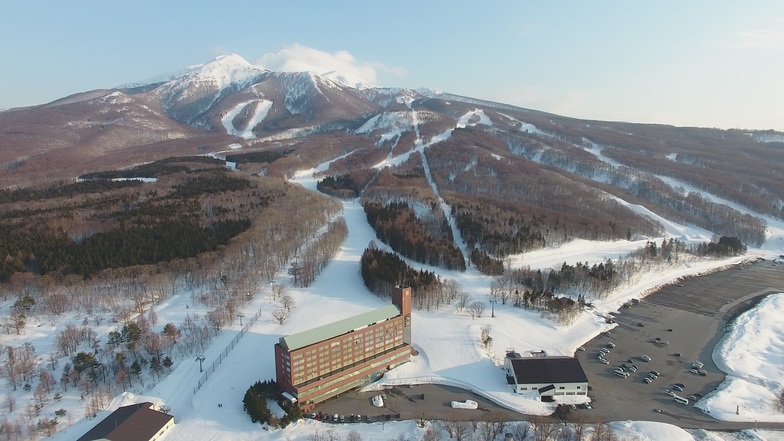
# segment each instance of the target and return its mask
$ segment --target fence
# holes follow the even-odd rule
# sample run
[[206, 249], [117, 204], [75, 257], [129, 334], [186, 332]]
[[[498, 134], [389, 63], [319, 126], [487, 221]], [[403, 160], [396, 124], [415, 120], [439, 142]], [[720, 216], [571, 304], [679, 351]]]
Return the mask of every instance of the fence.
[[206, 382], [209, 378], [211, 374], [215, 372], [216, 368], [227, 358], [229, 354], [249, 329], [258, 319], [262, 315], [263, 308], [260, 308], [257, 312], [243, 327], [240, 331], [224, 349], [222, 350], [217, 359], [213, 360], [210, 366], [205, 369], [201, 377], [193, 389], [193, 394], [196, 394]]

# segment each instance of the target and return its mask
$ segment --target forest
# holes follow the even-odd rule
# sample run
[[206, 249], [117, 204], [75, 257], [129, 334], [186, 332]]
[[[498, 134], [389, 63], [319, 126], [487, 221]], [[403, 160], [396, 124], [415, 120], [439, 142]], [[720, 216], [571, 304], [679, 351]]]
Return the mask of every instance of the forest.
[[392, 202], [385, 204], [379, 202], [365, 201], [363, 205], [368, 222], [374, 230], [378, 239], [387, 244], [394, 250], [413, 260], [433, 266], [464, 271], [466, 267], [466, 263], [460, 250], [456, 247], [448, 223], [444, 217], [433, 219], [426, 225], [406, 202]]
[[32, 272], [40, 275], [57, 273], [61, 276], [72, 274], [89, 277], [105, 269], [149, 264], [193, 257], [205, 252], [214, 251], [250, 227], [252, 216], [265, 208], [278, 197], [263, 191], [252, 179], [228, 175], [229, 170], [211, 158], [182, 158], [164, 160], [140, 166], [138, 170], [99, 173], [95, 176], [113, 176], [120, 174], [168, 177], [154, 182], [143, 183], [139, 180], [113, 181], [94, 177], [90, 180], [36, 189], [6, 191], [0, 219], [0, 255], [5, 256], [0, 262], [0, 282], [5, 282], [16, 272]]
[[392, 287], [401, 284], [408, 284], [412, 289], [414, 299], [419, 291], [437, 288], [441, 283], [437, 275], [432, 272], [415, 270], [408, 265], [399, 257], [395, 254], [379, 249], [376, 245], [371, 243], [363, 253], [360, 262], [360, 271], [365, 286], [372, 292], [382, 296], [388, 296], [391, 292]]

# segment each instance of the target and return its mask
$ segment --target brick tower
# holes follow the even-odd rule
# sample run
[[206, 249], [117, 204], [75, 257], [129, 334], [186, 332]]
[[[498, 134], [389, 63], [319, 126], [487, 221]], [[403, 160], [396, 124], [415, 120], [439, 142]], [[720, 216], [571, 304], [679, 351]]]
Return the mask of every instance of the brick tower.
[[392, 290], [392, 303], [399, 308], [404, 319], [404, 342], [410, 345], [412, 341], [411, 336], [411, 323], [412, 291], [410, 287], [406, 285], [396, 285]]

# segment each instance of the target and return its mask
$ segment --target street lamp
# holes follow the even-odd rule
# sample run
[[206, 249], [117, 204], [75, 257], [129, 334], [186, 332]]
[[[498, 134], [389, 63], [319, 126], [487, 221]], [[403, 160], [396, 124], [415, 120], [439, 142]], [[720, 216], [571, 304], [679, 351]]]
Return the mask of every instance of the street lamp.
[[244, 313], [239, 313], [238, 315], [240, 322], [241, 327], [242, 325], [242, 318], [245, 316]]
[[206, 360], [206, 357], [203, 355], [199, 355], [196, 357], [196, 361], [199, 361], [200, 367], [200, 372], [203, 372], [202, 362]]
[[498, 300], [494, 299], [489, 300], [489, 301], [491, 305], [491, 318], [495, 318], [494, 311], [494, 304], [498, 302], [496, 301]]

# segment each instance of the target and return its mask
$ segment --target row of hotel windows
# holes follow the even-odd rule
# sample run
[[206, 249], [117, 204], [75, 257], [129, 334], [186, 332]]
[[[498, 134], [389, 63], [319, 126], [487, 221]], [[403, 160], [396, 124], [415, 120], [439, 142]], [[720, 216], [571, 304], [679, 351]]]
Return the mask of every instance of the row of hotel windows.
[[383, 330], [375, 332], [367, 332], [354, 337], [344, 338], [338, 341], [332, 342], [330, 346], [324, 345], [319, 346], [304, 352], [296, 353], [292, 356], [294, 360], [295, 365], [301, 364], [303, 360], [308, 361], [318, 360], [327, 356], [328, 349], [331, 354], [337, 354], [341, 352], [347, 354], [357, 351], [358, 348], [364, 347], [366, 351], [374, 346], [378, 346], [386, 340], [394, 339], [395, 340], [402, 339], [403, 331], [396, 326], [393, 329]]
[[394, 340], [387, 340], [385, 343], [376, 345], [375, 351], [371, 354], [363, 353], [357, 353], [345, 356], [313, 361], [302, 366], [295, 365], [293, 369], [292, 378], [293, 382], [296, 383], [307, 381], [316, 377], [326, 375], [347, 365], [365, 360], [374, 353], [378, 353], [390, 349], [403, 343], [402, 337]]
[[[320, 350], [318, 355], [303, 356], [303, 354], [294, 354], [294, 366], [298, 366], [307, 362], [308, 366], [327, 359], [335, 358], [339, 359], [342, 355], [344, 359], [353, 357], [364, 352], [368, 352], [394, 343], [398, 343], [403, 340], [402, 331], [398, 331], [394, 336], [391, 335], [386, 338], [381, 337], [376, 341], [368, 340], [362, 347], [358, 343], [354, 346], [346, 346], [342, 351], [333, 349], [329, 351]], [[284, 357], [284, 361], [287, 365], [290, 364], [288, 357]], [[314, 351], [308, 353], [315, 353]]]
[[[319, 396], [330, 396], [340, 390], [345, 390], [348, 385], [335, 386], [339, 383], [351, 377], [358, 377], [358, 381], [363, 380], [365, 381], [370, 377], [366, 375], [363, 376], [364, 373], [371, 373], [378, 370], [378, 368], [400, 360], [402, 355], [398, 353], [380, 359], [360, 370], [356, 371], [348, 371], [343, 375], [334, 378], [326, 383], [316, 386], [311, 389], [307, 389], [307, 394], [312, 397], [316, 393], [320, 391]], [[331, 389], [328, 391], [324, 391], [324, 389]], [[303, 390], [298, 393], [302, 394]]]

